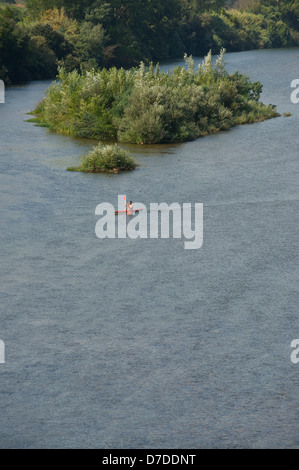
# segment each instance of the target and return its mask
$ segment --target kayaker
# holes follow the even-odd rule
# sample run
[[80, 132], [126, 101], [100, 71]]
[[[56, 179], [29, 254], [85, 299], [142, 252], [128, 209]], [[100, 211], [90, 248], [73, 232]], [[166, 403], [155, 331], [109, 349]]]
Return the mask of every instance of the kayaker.
[[128, 201], [130, 202], [127, 204], [126, 203], [126, 207], [128, 211], [133, 211], [133, 205], [132, 201]]

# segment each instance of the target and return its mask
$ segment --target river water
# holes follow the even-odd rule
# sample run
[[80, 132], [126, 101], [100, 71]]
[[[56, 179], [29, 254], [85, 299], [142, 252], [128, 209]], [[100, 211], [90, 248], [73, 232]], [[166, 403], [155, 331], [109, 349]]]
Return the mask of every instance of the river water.
[[[279, 113], [291, 112], [292, 116], [239, 127], [185, 144], [148, 146], [126, 145], [142, 165], [133, 173], [114, 175], [70, 173], [64, 170], [79, 163], [79, 156], [89, 150], [94, 143], [55, 134], [26, 122], [27, 114], [42, 97], [50, 82], [35, 82], [6, 89], [6, 104], [0, 104], [1, 134], [0, 156], [1, 224], [1, 304], [0, 337], [6, 345], [6, 364], [0, 364], [0, 448], [100, 448], [104, 449], [165, 448], [191, 449], [210, 448], [299, 448], [299, 365], [291, 363], [291, 341], [299, 337], [298, 316], [298, 151], [299, 104], [291, 104], [291, 81], [299, 77], [299, 48], [286, 50], [255, 51], [227, 54], [226, 59], [228, 71], [238, 70], [264, 83], [263, 102], [277, 104]], [[185, 250], [182, 239], [98, 239], [95, 235], [95, 207], [102, 202], [117, 204], [117, 194], [127, 194], [128, 198], [148, 205], [152, 202], [204, 203], [204, 244], [199, 250]]]

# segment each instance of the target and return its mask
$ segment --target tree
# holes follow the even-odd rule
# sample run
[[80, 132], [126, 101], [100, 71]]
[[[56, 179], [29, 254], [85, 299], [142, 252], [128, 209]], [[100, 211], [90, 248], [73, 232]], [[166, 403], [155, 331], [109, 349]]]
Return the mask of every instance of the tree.
[[97, 64], [101, 65], [103, 58], [103, 52], [105, 33], [101, 24], [95, 25], [86, 21], [81, 24], [80, 31], [77, 42], [76, 47], [82, 59], [86, 61], [90, 59], [95, 59]]
[[212, 11], [218, 11], [225, 7], [225, 1], [223, 0], [194, 0], [196, 10], [199, 12]]

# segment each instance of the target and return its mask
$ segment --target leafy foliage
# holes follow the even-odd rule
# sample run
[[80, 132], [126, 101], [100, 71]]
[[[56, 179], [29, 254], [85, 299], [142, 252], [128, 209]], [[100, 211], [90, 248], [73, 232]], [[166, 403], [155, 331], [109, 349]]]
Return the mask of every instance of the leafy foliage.
[[142, 62], [138, 69], [127, 70], [114, 68], [107, 70], [79, 73], [75, 71], [68, 73], [60, 69], [58, 81], [50, 87], [44, 100], [35, 111], [39, 120], [59, 132], [67, 133], [83, 137], [106, 139], [116, 138], [120, 141], [138, 143], [180, 142], [194, 139], [215, 132], [228, 129], [236, 124], [273, 117], [277, 115], [275, 108], [266, 106], [259, 102], [262, 85], [258, 82], [252, 83], [247, 76], [237, 73], [228, 76], [224, 66], [224, 49], [214, 64], [211, 51], [195, 71], [192, 57], [185, 56], [186, 67], [176, 67], [172, 73], [160, 71], [159, 67], [151, 64], [147, 69]]
[[137, 166], [137, 164], [129, 152], [116, 145], [104, 145], [100, 143], [88, 154], [81, 157], [82, 162], [80, 166], [68, 168], [69, 171], [94, 172], [110, 172], [133, 171]]
[[41, 79], [54, 77], [58, 67], [62, 66], [68, 71], [101, 67], [126, 67], [137, 66], [142, 60], [148, 64], [152, 61], [181, 57], [186, 52], [195, 56], [202, 56], [210, 50], [215, 54], [223, 46], [229, 51], [273, 47], [286, 47], [299, 44], [299, 0], [113, 0], [27, 0], [25, 8], [13, 6], [0, 6], [0, 78], [8, 82], [20, 82], [32, 79]]

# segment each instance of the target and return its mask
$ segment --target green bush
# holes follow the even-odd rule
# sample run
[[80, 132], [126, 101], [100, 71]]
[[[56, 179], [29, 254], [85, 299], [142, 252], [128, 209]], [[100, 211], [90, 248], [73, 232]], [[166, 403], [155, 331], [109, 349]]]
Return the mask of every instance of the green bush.
[[69, 171], [94, 172], [112, 172], [116, 173], [126, 171], [133, 171], [138, 165], [128, 151], [125, 150], [116, 145], [104, 145], [100, 142], [90, 153], [81, 157], [82, 162], [79, 167], [72, 168], [68, 168]]
[[192, 57], [185, 57], [187, 67], [176, 67], [172, 73], [160, 71], [159, 66], [155, 68], [152, 63], [147, 69], [142, 62], [139, 69], [126, 70], [113, 68], [109, 70], [95, 71], [78, 74], [77, 70], [67, 74], [62, 68], [58, 75], [59, 80], [50, 87], [43, 102], [39, 105], [35, 112], [40, 121], [61, 132], [83, 137], [102, 139], [112, 139], [116, 137], [119, 141], [137, 143], [162, 143], [187, 141], [221, 130], [226, 130], [244, 120], [244, 116], [248, 114], [248, 122], [252, 122], [252, 114], [257, 120], [277, 116], [276, 110], [259, 102], [262, 85], [258, 82], [251, 82], [248, 76], [239, 73], [227, 74], [224, 65], [224, 51], [222, 51], [214, 65], [210, 52], [195, 71]]

